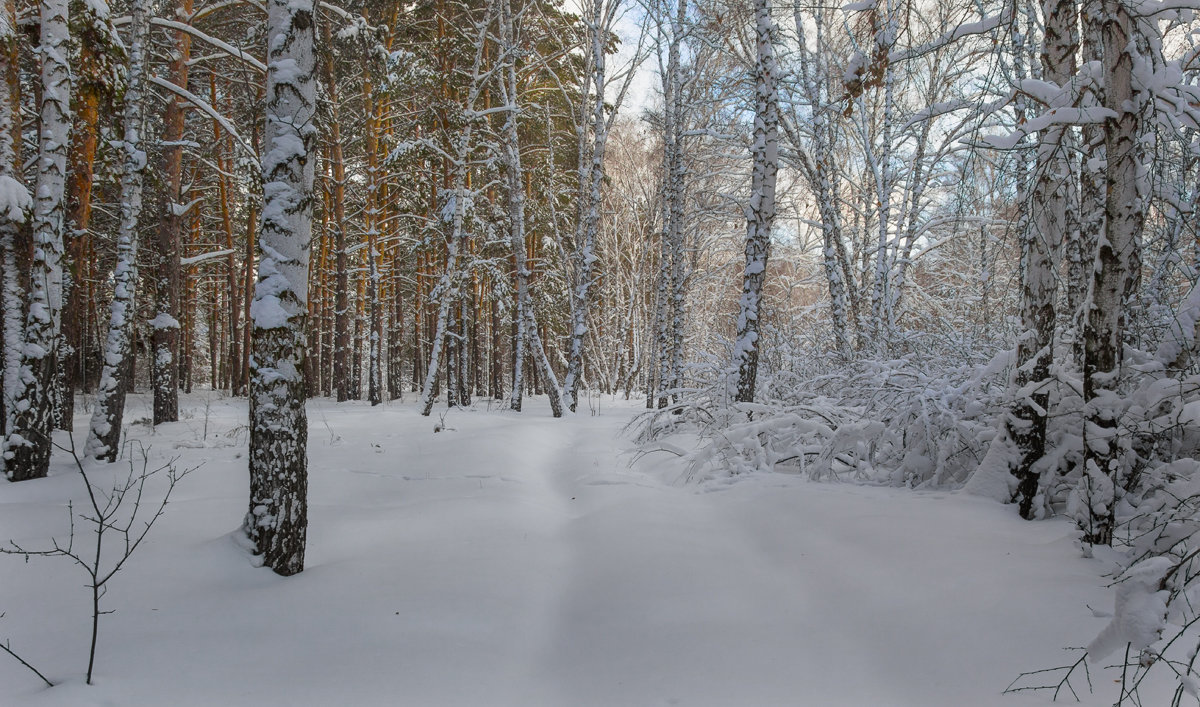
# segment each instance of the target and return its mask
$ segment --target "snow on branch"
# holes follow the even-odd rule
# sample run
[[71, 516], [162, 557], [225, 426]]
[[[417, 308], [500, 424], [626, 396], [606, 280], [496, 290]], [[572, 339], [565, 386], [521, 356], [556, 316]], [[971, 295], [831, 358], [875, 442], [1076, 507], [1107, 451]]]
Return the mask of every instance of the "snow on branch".
[[245, 52], [190, 25], [177, 21], [160, 18], [150, 18], [150, 25], [172, 29], [189, 34], [193, 37], [227, 53], [232, 57], [240, 60], [260, 72], [265, 74], [267, 70], [266, 66], [261, 61]]
[[[239, 48], [229, 44], [200, 30], [193, 26], [185, 23], [158, 17], [152, 17], [149, 21], [151, 25], [171, 29], [185, 33], [220, 50], [229, 56], [239, 60], [262, 73], [266, 74], [266, 67], [261, 61]], [[131, 17], [125, 16], [114, 20], [114, 26], [122, 26], [131, 22]]]
[[170, 82], [156, 76], [149, 76], [148, 80], [152, 84], [168, 90], [187, 101], [197, 108], [201, 110], [216, 121], [233, 139], [235, 144], [239, 146], [248, 156], [257, 161], [258, 155], [241, 137], [236, 129], [228, 119], [217, 111], [210, 105], [189, 91]]
[[181, 266], [195, 265], [203, 262], [232, 254], [236, 252], [234, 249], [223, 249], [221, 250], [213, 251], [193, 256], [180, 258], [179, 262]]

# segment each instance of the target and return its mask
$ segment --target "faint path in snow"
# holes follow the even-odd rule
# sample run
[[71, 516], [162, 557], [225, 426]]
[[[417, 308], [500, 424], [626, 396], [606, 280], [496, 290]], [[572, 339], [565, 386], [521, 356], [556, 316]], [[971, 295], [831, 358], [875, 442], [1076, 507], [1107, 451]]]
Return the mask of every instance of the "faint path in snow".
[[[1085, 607], [1110, 605], [1093, 563], [1078, 558], [1065, 522], [1024, 523], [1005, 507], [975, 498], [807, 482], [795, 477], [765, 473], [709, 485], [664, 485], [672, 459], [647, 457], [630, 469], [620, 430], [637, 408], [608, 405], [601, 416], [553, 420], [537, 401], [525, 412], [451, 411], [442, 432], [408, 405], [310, 403], [310, 527], [307, 571], [287, 580], [253, 568], [229, 539], [246, 509], [245, 401], [222, 399], [205, 410], [193, 400], [184, 422], [132, 433], [154, 443], [156, 453], [206, 465], [185, 481], [164, 519], [115, 586], [102, 632], [99, 687], [39, 690], [18, 667], [0, 660], [0, 705], [238, 706], [363, 705], [572, 707], [666, 705], [814, 705], [947, 707], [1048, 704], [1047, 695], [999, 696], [1017, 672], [1062, 664], [1061, 647], [1085, 642], [1103, 623]], [[68, 682], [87, 626], [77, 579], [64, 565], [29, 566], [0, 556], [0, 633]], [[78, 485], [63, 462], [47, 480], [0, 488], [0, 539], [46, 537]], [[1084, 704], [1110, 704], [1113, 696], [1102, 692]]]

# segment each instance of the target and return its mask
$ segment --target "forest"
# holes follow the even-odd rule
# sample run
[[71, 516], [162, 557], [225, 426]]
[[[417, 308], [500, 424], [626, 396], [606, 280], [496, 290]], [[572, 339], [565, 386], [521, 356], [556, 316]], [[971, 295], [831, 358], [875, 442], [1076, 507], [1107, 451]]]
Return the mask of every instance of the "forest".
[[[845, 4], [762, 0], [0, 0], [0, 302], [3, 360], [0, 514], [0, 641], [34, 617], [6, 604], [30, 579], [9, 579], [30, 558], [58, 555], [86, 569], [92, 598], [90, 686], [107, 583], [172, 516], [167, 497], [232, 498], [235, 551], [282, 577], [301, 576], [332, 494], [361, 503], [409, 492], [331, 485], [326, 470], [403, 479], [493, 467], [453, 482], [516, 477], [560, 504], [640, 474], [678, 495], [716, 489], [788, 515], [771, 492], [843, 503], [832, 488], [858, 488], [866, 515], [901, 513], [915, 532], [955, 532], [929, 519], [963, 508], [1018, 545], [1051, 532], [1079, 592], [1116, 604], [1042, 640], [1075, 652], [997, 668], [1005, 703], [1070, 695], [1115, 670], [1118, 705], [1200, 702], [1200, 214], [1200, 0], [867, 0]], [[591, 692], [585, 676], [560, 692], [412, 693], [417, 704], [587, 704], [651, 704], [652, 691]], [[788, 704], [763, 686], [761, 693], [694, 693], [684, 704]], [[895, 704], [965, 704], [963, 694], [910, 694]], [[163, 692], [112, 692], [118, 704], [160, 704]], [[874, 693], [824, 698], [826, 704], [891, 704]], [[505, 434], [543, 457], [527, 464], [503, 443]], [[3, 643], [4, 652], [52, 686], [26, 655]], [[945, 509], [908, 513], [928, 498], [949, 495]], [[79, 704], [87, 692], [58, 693], [51, 704]], [[593, 454], [596, 479], [570, 453]], [[1049, 595], [1056, 579], [1038, 578], [1030, 585]], [[94, 533], [94, 559], [77, 548]]]

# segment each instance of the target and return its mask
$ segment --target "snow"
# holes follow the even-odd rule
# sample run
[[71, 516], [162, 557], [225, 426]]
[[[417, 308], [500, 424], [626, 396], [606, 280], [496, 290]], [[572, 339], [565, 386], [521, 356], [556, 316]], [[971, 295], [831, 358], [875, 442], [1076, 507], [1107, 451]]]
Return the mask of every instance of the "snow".
[[148, 322], [149, 326], [154, 329], [177, 329], [181, 326], [179, 321], [166, 312], [158, 312], [155, 317]]
[[1170, 557], [1159, 556], [1146, 559], [1124, 572], [1116, 590], [1115, 607], [1112, 621], [1088, 646], [1089, 660], [1098, 664], [1118, 649], [1128, 644], [1133, 655], [1148, 647], [1159, 639], [1166, 624], [1168, 592], [1159, 588], [1162, 579], [1171, 569], [1174, 563]]
[[33, 203], [28, 191], [20, 182], [8, 175], [0, 175], [0, 218], [5, 218], [18, 223], [23, 223], [28, 212], [32, 210]]
[[[1081, 559], [1069, 522], [1022, 522], [1009, 507], [966, 495], [810, 482], [788, 474], [756, 474], [686, 485], [674, 457], [653, 454], [633, 464], [620, 430], [641, 407], [604, 398], [600, 415], [551, 419], [544, 398], [527, 399], [524, 414], [480, 408], [450, 411], [441, 434], [414, 404], [309, 403], [309, 545], [306, 571], [287, 580], [255, 566], [236, 540], [247, 506], [246, 401], [208, 393], [181, 397], [181, 422], [154, 427], [134, 422], [127, 434], [150, 448], [151, 458], [201, 468], [181, 481], [163, 519], [115, 580], [104, 602], [117, 613], [102, 617], [96, 686], [83, 686], [89, 605], [78, 569], [63, 561], [0, 556], [0, 636], [61, 686], [49, 690], [17, 663], [0, 654], [0, 705], [155, 705], [824, 705], [1017, 706], [1050, 704], [1048, 694], [999, 694], [1020, 672], [1064, 664], [1063, 646], [1084, 644], [1106, 625], [1086, 607], [1110, 603], [1099, 560]], [[82, 500], [83, 487], [62, 453], [55, 454], [49, 479], [0, 486], [0, 538], [35, 546], [66, 530], [66, 499]], [[125, 459], [88, 467], [96, 480], [123, 478]], [[127, 421], [147, 418], [150, 396], [132, 395]], [[1112, 694], [1083, 695], [1085, 705], [1112, 704]], [[1093, 666], [1094, 681], [1103, 691], [1111, 675]]]

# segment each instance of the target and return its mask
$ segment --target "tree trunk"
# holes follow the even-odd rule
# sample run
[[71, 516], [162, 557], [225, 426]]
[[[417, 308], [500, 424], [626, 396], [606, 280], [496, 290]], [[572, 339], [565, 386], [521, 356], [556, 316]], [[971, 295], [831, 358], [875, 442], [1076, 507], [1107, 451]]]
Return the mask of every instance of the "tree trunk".
[[1105, 84], [1104, 106], [1116, 115], [1105, 121], [1105, 151], [1107, 159], [1104, 239], [1100, 242], [1093, 276], [1092, 293], [1084, 334], [1083, 391], [1087, 417], [1084, 428], [1084, 475], [1078, 492], [1086, 507], [1076, 515], [1086, 543], [1110, 545], [1115, 525], [1114, 510], [1124, 468], [1118, 436], [1119, 399], [1117, 389], [1122, 361], [1123, 334], [1129, 300], [1135, 289], [1135, 277], [1140, 265], [1140, 243], [1149, 196], [1149, 186], [1144, 163], [1142, 112], [1147, 103], [1145, 89], [1135, 84], [1135, 77], [1150, 59], [1142, 54], [1137, 24], [1122, 0], [1103, 0], [1103, 64]]
[[279, 575], [292, 575], [303, 570], [307, 519], [306, 419], [304, 370], [308, 261], [312, 222], [312, 197], [317, 131], [313, 121], [316, 103], [314, 44], [315, 0], [268, 0], [268, 59], [265, 146], [262, 168], [264, 197], [260, 239], [261, 255], [252, 308], [253, 342], [250, 406], [250, 501], [243, 528], [256, 555]]
[[51, 451], [52, 399], [61, 323], [63, 273], [62, 269], [66, 165], [70, 126], [70, 71], [67, 64], [69, 35], [68, 24], [68, 6], [66, 0], [42, 0], [40, 7], [40, 44], [43, 49], [40, 108], [41, 123], [33, 207], [32, 229], [34, 252], [30, 273], [29, 306], [25, 324], [19, 376], [20, 384], [14, 395], [12, 422], [5, 441], [6, 471], [11, 482], [43, 477], [47, 474]]
[[65, 232], [64, 308], [57, 399], [56, 428], [66, 430], [72, 429], [74, 414], [74, 392], [79, 381], [85, 341], [83, 324], [85, 311], [90, 306], [86, 285], [91, 276], [88, 255], [94, 164], [96, 155], [100, 97], [105, 90], [106, 65], [101, 57], [108, 39], [100, 23], [106, 22], [87, 7], [81, 34], [78, 75], [80, 79], [74, 88], [73, 106], [74, 120], [69, 151], [66, 223]]
[[[591, 12], [586, 24], [591, 64], [590, 85], [592, 108], [580, 131], [580, 154], [583, 159], [580, 165], [577, 197], [580, 205], [581, 218], [577, 219], [575, 265], [576, 281], [571, 296], [571, 328], [567, 370], [563, 385], [564, 402], [572, 412], [576, 411], [579, 384], [583, 371], [583, 348], [588, 329], [594, 266], [598, 259], [596, 244], [602, 198], [604, 163], [608, 134], [608, 123], [605, 113], [606, 89], [607, 85], [605, 40], [611, 30], [608, 6], [603, 0], [590, 0]], [[590, 144], [586, 141], [590, 131]]]
[[[1018, 342], [1015, 383], [1018, 399], [1009, 414], [1007, 428], [1009, 438], [1016, 446], [1019, 457], [1010, 469], [1017, 482], [1016, 499], [1021, 517], [1029, 519], [1036, 515], [1033, 505], [1038, 490], [1039, 470], [1035, 465], [1045, 454], [1046, 428], [1055, 323], [1055, 299], [1057, 295], [1057, 264], [1066, 227], [1066, 190], [1073, 188], [1066, 142], [1067, 130], [1063, 125], [1053, 125], [1039, 132], [1034, 184], [1029, 203], [1028, 227], [1022, 232], [1022, 298], [1021, 317], [1022, 333]], [[1045, 0], [1046, 28], [1042, 56], [1043, 81], [1066, 87], [1074, 73], [1074, 29], [1076, 21], [1075, 0]]]
[[364, 213], [367, 242], [367, 282], [368, 332], [367, 336], [368, 354], [368, 400], [373, 407], [383, 402], [382, 378], [382, 319], [380, 258], [378, 239], [381, 204], [379, 200], [380, 181], [378, 171], [378, 142], [379, 120], [370, 70], [370, 60], [364, 57], [363, 64], [364, 85], [365, 143], [367, 166], [366, 202]]
[[[157, 268], [155, 286], [155, 315], [151, 321], [153, 354], [151, 360], [154, 397], [153, 422], [159, 424], [178, 420], [179, 363], [176, 356], [179, 350], [181, 287], [180, 259], [184, 209], [181, 199], [185, 110], [182, 98], [173, 94], [168, 100], [163, 131], [163, 168], [164, 200], [157, 235]], [[168, 70], [168, 81], [186, 90], [188, 82], [191, 37], [186, 32], [175, 31], [173, 53]], [[192, 13], [192, 0], [180, 0], [175, 12], [179, 19], [186, 20]]]
[[777, 81], [778, 69], [774, 55], [775, 25], [771, 17], [770, 0], [755, 0], [756, 25], [755, 112], [753, 139], [753, 170], [750, 202], [746, 211], [747, 225], [743, 287], [739, 308], [737, 339], [734, 344], [734, 362], [738, 375], [734, 398], [738, 402], [754, 402], [760, 348], [760, 328], [761, 304], [775, 210], [775, 192], [778, 168], [778, 110]]
[[119, 453], [121, 429], [130, 368], [127, 364], [131, 348], [131, 332], [136, 314], [138, 224], [142, 206], [143, 176], [147, 159], [142, 147], [144, 85], [147, 55], [148, 12], [145, 0], [134, 0], [132, 7], [128, 78], [125, 92], [123, 123], [124, 139], [122, 146], [124, 157], [121, 185], [121, 217], [117, 246], [117, 262], [113, 275], [114, 285], [102, 372], [85, 451], [86, 456], [113, 462]]
[[[20, 180], [20, 83], [15, 80], [19, 74], [17, 47], [15, 1], [5, 0], [0, 5], [0, 88], [0, 191], [11, 195], [13, 201], [0, 207], [0, 254], [3, 270], [0, 285], [0, 305], [2, 309], [3, 355], [0, 394], [0, 441], [7, 436], [11, 403], [20, 387], [19, 375], [23, 337], [24, 301], [28, 285], [24, 280], [30, 269], [28, 255], [31, 249], [22, 226], [32, 207], [31, 197]], [[0, 453], [0, 470], [5, 469], [4, 455]]]
[[[1084, 325], [1080, 324], [1087, 316], [1087, 296], [1094, 276], [1095, 260], [1098, 244], [1105, 227], [1106, 173], [1105, 160], [1105, 126], [1092, 123], [1082, 126], [1082, 153], [1080, 195], [1080, 231], [1077, 239], [1067, 242], [1068, 269], [1066, 306], [1068, 319], [1073, 323], [1074, 333], [1072, 351], [1075, 365], [1082, 371], [1084, 366]], [[1103, 9], [1101, 0], [1084, 0], [1081, 5], [1081, 25], [1083, 29], [1082, 58], [1084, 62], [1103, 62]], [[1103, 81], [1091, 82], [1080, 103], [1086, 106], [1099, 107], [1105, 105]]]

